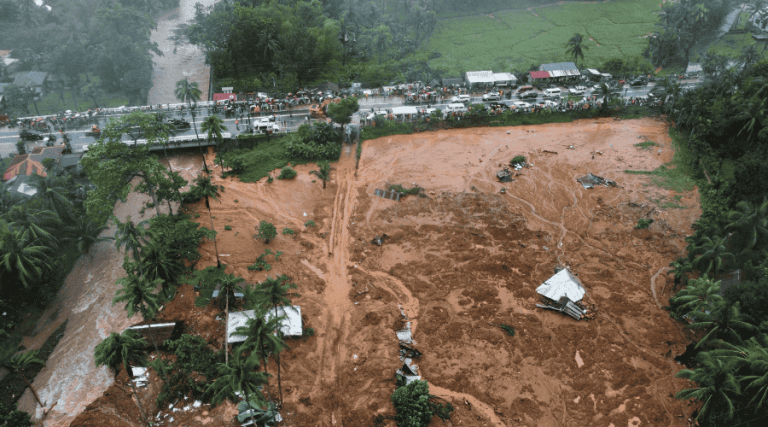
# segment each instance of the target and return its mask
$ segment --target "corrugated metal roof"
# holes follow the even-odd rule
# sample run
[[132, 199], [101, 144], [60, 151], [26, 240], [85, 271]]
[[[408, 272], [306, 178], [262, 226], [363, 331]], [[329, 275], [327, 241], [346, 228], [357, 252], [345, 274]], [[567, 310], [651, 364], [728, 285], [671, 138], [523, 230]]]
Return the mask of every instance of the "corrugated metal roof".
[[531, 70], [530, 75], [532, 79], [539, 79], [548, 78], [552, 77], [548, 71], [532, 71]]
[[577, 302], [581, 300], [586, 292], [577, 278], [567, 269], [563, 269], [551, 277], [536, 289], [536, 292], [554, 301], [559, 301], [561, 297], [566, 296], [572, 301]]
[[552, 77], [568, 77], [577, 76], [581, 75], [578, 69], [565, 69], [561, 70], [550, 70], [549, 72]]
[[686, 70], [686, 73], [692, 73], [703, 72], [702, 67], [700, 64], [696, 63], [689, 63]]
[[492, 71], [489, 70], [485, 71], [470, 71], [466, 72], [466, 79], [470, 84], [475, 83], [494, 83], [495, 81], [494, 76]]
[[494, 80], [497, 82], [512, 82], [517, 81], [517, 77], [513, 74], [509, 73], [493, 73]]
[[410, 107], [392, 107], [391, 110], [393, 115], [417, 114], [418, 112], [417, 108], [416, 107], [412, 107], [408, 106]]
[[43, 84], [49, 73], [44, 72], [34, 71], [28, 71], [30, 72], [22, 73], [18, 74], [14, 80], [13, 84], [17, 86], [24, 86], [28, 85], [35, 86], [39, 86]]
[[574, 62], [560, 62], [562, 63], [557, 63], [541, 64], [539, 70], [542, 71], [546, 71], [569, 70], [578, 70], [578, 68]]
[[[286, 309], [282, 307], [278, 307], [277, 312], [277, 316], [287, 316], [281, 323], [280, 329], [283, 334], [287, 336], [301, 336], [303, 331], [302, 327], [301, 310], [299, 306], [292, 306], [292, 309]], [[241, 326], [246, 326], [248, 320], [255, 317], [255, 310], [248, 310], [239, 312], [230, 312], [227, 324], [227, 339], [228, 343], [242, 342], [246, 340], [245, 336], [235, 334], [236, 329]], [[265, 314], [265, 319], [268, 320], [274, 317], [275, 313], [275, 309], [271, 309]]]

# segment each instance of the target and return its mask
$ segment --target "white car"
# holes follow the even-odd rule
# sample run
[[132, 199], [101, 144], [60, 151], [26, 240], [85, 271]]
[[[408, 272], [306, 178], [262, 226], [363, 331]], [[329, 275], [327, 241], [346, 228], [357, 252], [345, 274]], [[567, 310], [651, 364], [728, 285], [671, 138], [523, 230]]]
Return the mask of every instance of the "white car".
[[582, 86], [576, 86], [576, 87], [569, 89], [569, 93], [573, 94], [574, 95], [581, 95], [585, 93], [587, 89], [586, 87]]
[[544, 100], [540, 105], [544, 107], [545, 108], [553, 108], [557, 107], [558, 103], [555, 102], [550, 100]]
[[530, 106], [532, 105], [522, 101], [513, 101], [510, 107], [516, 109], [516, 110], [521, 109], [529, 109], [533, 106]]
[[483, 95], [482, 99], [485, 101], [498, 100], [502, 97], [501, 96], [499, 92], [493, 91], [495, 92], [490, 92]]
[[452, 97], [451, 100], [452, 103], [460, 103], [469, 102], [471, 97], [467, 94], [460, 94], [462, 95], [457, 95]]

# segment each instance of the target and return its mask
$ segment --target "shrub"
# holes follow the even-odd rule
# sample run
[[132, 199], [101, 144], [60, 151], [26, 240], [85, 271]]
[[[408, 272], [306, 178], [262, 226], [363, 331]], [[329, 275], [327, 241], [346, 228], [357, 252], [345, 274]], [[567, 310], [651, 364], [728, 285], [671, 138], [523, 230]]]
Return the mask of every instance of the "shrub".
[[302, 333], [302, 336], [306, 338], [307, 337], [311, 337], [315, 335], [315, 331], [314, 328], [310, 327], [307, 327], [306, 329], [305, 327]]
[[177, 358], [172, 363], [166, 359], [159, 359], [149, 364], [158, 372], [167, 379], [164, 383], [161, 391], [157, 398], [157, 405], [162, 406], [175, 401], [184, 396], [190, 396], [201, 400], [209, 382], [216, 378], [216, 364], [223, 361], [223, 351], [215, 353], [211, 350], [207, 342], [201, 337], [186, 334], [174, 341], [166, 341], [169, 348]]
[[282, 234], [285, 235], [293, 235], [295, 234], [294, 230], [293, 230], [289, 228], [285, 228], [282, 230]]
[[405, 386], [398, 387], [392, 395], [391, 398], [396, 410], [395, 420], [398, 427], [424, 427], [428, 426], [433, 415], [433, 411], [429, 401], [430, 395], [427, 381], [416, 380]]
[[410, 189], [406, 189], [399, 184], [395, 185], [389, 185], [388, 188], [391, 191], [395, 191], [405, 195], [417, 195], [421, 192], [422, 188], [417, 186], [415, 186]]
[[226, 231], [231, 231], [232, 229], [233, 228], [229, 225], [225, 225], [225, 227], [224, 227]]
[[267, 183], [272, 183], [273, 181], [274, 180], [272, 176], [268, 176]]
[[298, 173], [289, 166], [286, 166], [281, 169], [281, 174], [276, 178], [281, 180], [286, 179], [291, 179], [296, 177]]
[[262, 220], [257, 228], [258, 232], [258, 237], [264, 240], [265, 244], [267, 244], [276, 237], [277, 233], [276, 227], [272, 224], [266, 221]]
[[312, 220], [308, 220], [310, 221], [305, 222], [304, 226], [307, 227], [315, 227], [316, 225], [314, 221]]
[[515, 336], [516, 334], [516, 332], [514, 328], [508, 325], [504, 324], [500, 324], [499, 327], [503, 330], [510, 336]]
[[640, 218], [636, 226], [633, 228], [638, 229], [647, 229], [654, 220], [650, 219]]
[[517, 155], [510, 161], [510, 165], [514, 167], [515, 165], [520, 164], [524, 165], [526, 163], [526, 159], [525, 156], [521, 155]]
[[278, 261], [283, 252], [278, 250], [277, 253], [273, 253], [269, 248], [266, 248], [264, 252], [258, 257], [255, 263], [247, 267], [249, 271], [267, 271], [271, 270], [271, 265], [266, 261], [266, 257], [271, 254], [274, 254], [275, 261]]

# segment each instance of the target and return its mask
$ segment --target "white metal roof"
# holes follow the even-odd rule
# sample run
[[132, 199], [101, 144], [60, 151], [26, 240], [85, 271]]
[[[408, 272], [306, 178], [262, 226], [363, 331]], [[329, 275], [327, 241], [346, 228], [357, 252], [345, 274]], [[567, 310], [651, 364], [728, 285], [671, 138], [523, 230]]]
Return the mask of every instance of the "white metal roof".
[[587, 69], [591, 74], [595, 75], [600, 76], [601, 74], [598, 70], [594, 69]]
[[567, 296], [572, 301], [577, 302], [581, 300], [586, 292], [577, 278], [567, 269], [563, 269], [551, 277], [536, 289], [536, 292], [552, 300], [557, 301], [563, 296]]
[[686, 70], [686, 73], [690, 73], [703, 72], [702, 67], [700, 64], [696, 63], [689, 63]]
[[391, 111], [393, 115], [418, 114], [418, 111], [416, 107], [412, 107], [408, 106], [410, 107], [395, 107], [391, 108]]
[[470, 71], [466, 72], [466, 79], [470, 84], [477, 83], [495, 83], [494, 73], [489, 70], [485, 71]]
[[494, 80], [497, 82], [513, 82], [517, 81], [517, 79], [515, 75], [510, 73], [493, 73]]
[[581, 75], [578, 69], [564, 69], [562, 70], [553, 70], [547, 71], [550, 73], [551, 77], [560, 77], [577, 76]]
[[[285, 336], [302, 336], [302, 330], [301, 310], [299, 306], [293, 306], [286, 310], [282, 307], [277, 307], [277, 315], [281, 316], [285, 315], [287, 317], [281, 322], [280, 329]], [[246, 340], [246, 336], [235, 335], [236, 329], [241, 326], [246, 326], [248, 320], [255, 317], [255, 310], [246, 310], [248, 311], [230, 312], [227, 324], [227, 341], [230, 343], [242, 342]], [[275, 316], [275, 309], [270, 309], [264, 317], [268, 320]]]

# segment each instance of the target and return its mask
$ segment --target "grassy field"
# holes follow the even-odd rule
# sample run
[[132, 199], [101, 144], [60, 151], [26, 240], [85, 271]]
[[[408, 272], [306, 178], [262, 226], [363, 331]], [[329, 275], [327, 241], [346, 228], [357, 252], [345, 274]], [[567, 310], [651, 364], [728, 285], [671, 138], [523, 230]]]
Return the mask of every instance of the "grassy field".
[[441, 20], [428, 43], [427, 49], [441, 53], [441, 57], [430, 61], [430, 66], [446, 68], [449, 75], [458, 75], [465, 71], [491, 69], [495, 71], [526, 70], [533, 64], [573, 60], [566, 52], [566, 42], [577, 32], [587, 37], [584, 65], [598, 66], [611, 59], [625, 59], [641, 55], [647, 44], [645, 36], [654, 31], [660, 9], [658, 0], [615, 0], [600, 4], [569, 3], [535, 8], [530, 10], [505, 11], [484, 15]]

